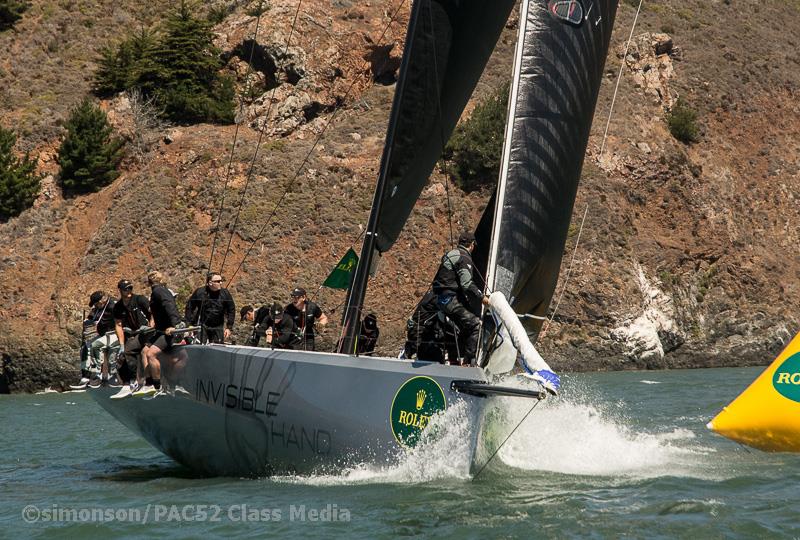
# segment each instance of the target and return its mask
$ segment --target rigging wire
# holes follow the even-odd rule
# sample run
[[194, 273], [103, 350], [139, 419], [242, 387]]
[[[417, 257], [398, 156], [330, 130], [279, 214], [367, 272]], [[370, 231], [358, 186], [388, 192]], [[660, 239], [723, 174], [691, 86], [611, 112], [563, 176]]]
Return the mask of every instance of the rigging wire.
[[478, 471], [473, 478], [473, 480], [477, 479], [482, 472], [488, 465], [497, 454], [499, 451], [527, 418], [537, 406], [541, 400], [537, 400], [523, 417], [511, 431], [508, 435], [496, 449], [484, 464]]
[[[212, 265], [219, 233], [221, 220], [224, 208], [226, 190], [230, 180], [231, 173], [233, 166], [233, 160], [237, 141], [241, 123], [236, 123], [235, 131], [227, 168], [225, 180], [221, 194], [216, 225], [208, 264], [207, 271], [212, 271]], [[260, 23], [261, 16], [263, 12], [263, 4], [264, 0], [260, 0], [253, 40], [245, 78], [245, 87], [248, 88], [249, 78], [252, 71], [252, 61]], [[240, 116], [244, 107], [244, 100], [240, 104]]]
[[[245, 198], [248, 186], [252, 178], [260, 146], [268, 124], [269, 116], [271, 111], [278, 85], [276, 85], [272, 90], [266, 111], [264, 115], [265, 120], [259, 132], [259, 135], [243, 188], [241, 196], [227, 246], [220, 269], [220, 273], [224, 267], [227, 257], [230, 252], [233, 239]], [[297, 6], [284, 50], [284, 57], [287, 55], [291, 40], [295, 30], [300, 9], [303, 1], [299, 0]], [[250, 63], [252, 63], [252, 56], [256, 41], [258, 29], [257, 25], [251, 50]]]
[[[273, 219], [286, 196], [291, 192], [291, 187], [308, 161], [330, 125], [332, 124], [340, 109], [336, 108], [333, 112], [323, 127], [309, 150], [293, 175], [286, 183], [286, 187], [267, 218], [255, 237], [251, 242], [246, 252], [233, 274], [229, 282], [229, 287], [235, 278], [257, 242], [260, 240], [267, 227]], [[376, 43], [382, 43], [385, 36], [391, 26], [395, 22], [400, 10], [405, 4], [407, 0], [401, 0], [397, 8], [392, 14], [390, 19]], [[342, 103], [346, 101], [359, 78], [355, 76], [342, 98]]]
[[[609, 128], [620, 83], [625, 65], [625, 62], [632, 38], [641, 9], [643, 0], [639, 0], [637, 9], [625, 47], [621, 64], [618, 74], [603, 137], [598, 157], [599, 162], [602, 158], [608, 135]], [[590, 205], [587, 204], [582, 220], [569, 268], [561, 292], [554, 308], [550, 316], [546, 321], [540, 333], [545, 333], [547, 329], [554, 319], [561, 301], [565, 293], [572, 270], [575, 258], [586, 217]]]
[[574, 263], [585, 221], [589, 208], [589, 204], [587, 204], [583, 216], [576, 240], [567, 274], [565, 277], [561, 292], [554, 308], [549, 318], [545, 322], [544, 328], [542, 328], [541, 333], [543, 334], [552, 322], [560, 305], [562, 299], [568, 286], [569, 281], [573, 268]]
[[598, 160], [602, 159], [610, 124], [617, 95], [629, 48], [638, 18], [642, 6], [643, 0], [639, 0], [639, 2], [629, 36], [625, 48], [613, 95], [608, 117], [600, 150]]

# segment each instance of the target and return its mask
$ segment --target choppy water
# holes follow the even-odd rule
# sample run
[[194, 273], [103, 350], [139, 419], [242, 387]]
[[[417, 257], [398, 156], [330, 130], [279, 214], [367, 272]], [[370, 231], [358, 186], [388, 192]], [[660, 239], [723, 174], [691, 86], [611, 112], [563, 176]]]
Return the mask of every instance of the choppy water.
[[[399, 465], [385, 469], [358, 468], [333, 476], [244, 479], [198, 477], [154, 450], [107, 415], [85, 394], [0, 396], [0, 538], [106, 538], [110, 536], [154, 536], [160, 538], [216, 537], [353, 538], [437, 537], [452, 538], [800, 538], [800, 456], [752, 451], [706, 431], [705, 423], [758, 375], [759, 369], [706, 370], [566, 375], [562, 395], [538, 406], [478, 478], [470, 478], [465, 460], [465, 424], [456, 408], [441, 426], [439, 441], [424, 446]], [[507, 399], [498, 404], [497, 414], [505, 419], [493, 435], [501, 440], [531, 406], [529, 401]]]

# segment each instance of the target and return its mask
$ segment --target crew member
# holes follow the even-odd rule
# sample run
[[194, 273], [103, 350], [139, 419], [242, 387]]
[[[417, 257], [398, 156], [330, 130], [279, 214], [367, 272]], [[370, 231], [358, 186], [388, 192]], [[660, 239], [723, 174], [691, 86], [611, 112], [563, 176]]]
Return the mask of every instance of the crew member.
[[144, 352], [144, 365], [146, 380], [145, 385], [133, 395], [151, 395], [157, 393], [161, 388], [161, 366], [157, 355], [163, 351], [168, 351], [172, 346], [172, 332], [182, 325], [173, 293], [166, 287], [164, 278], [162, 273], [158, 271], [150, 271], [147, 276], [148, 284], [151, 288], [150, 307], [155, 331], [148, 340], [148, 346]]
[[270, 321], [270, 305], [264, 305], [256, 309], [251, 305], [246, 305], [240, 310], [241, 321], [253, 323], [251, 324], [245, 343], [247, 346], [259, 346], [260, 340], [264, 337]]
[[117, 356], [117, 370], [119, 378], [123, 385], [120, 391], [110, 398], [119, 399], [129, 396], [138, 389], [139, 382], [136, 378], [137, 372], [141, 371], [142, 360], [141, 355], [146, 343], [146, 337], [142, 330], [148, 329], [151, 317], [148, 299], [144, 296], [133, 293], [134, 286], [130, 280], [123, 279], [118, 282], [120, 298], [115, 304], [112, 310], [115, 326], [115, 333], [121, 348]]
[[457, 247], [447, 252], [443, 257], [432, 284], [432, 290], [436, 297], [437, 307], [457, 325], [464, 346], [463, 355], [464, 364], [469, 365], [475, 363], [480, 325], [480, 319], [467, 308], [469, 304], [468, 295], [472, 295], [476, 298], [481, 298], [484, 305], [488, 305], [488, 296], [484, 296], [475, 284], [473, 277], [474, 264], [471, 255], [476, 245], [474, 233], [465, 232], [460, 235]]
[[206, 285], [195, 290], [187, 302], [185, 312], [185, 318], [192, 324], [201, 324], [201, 342], [222, 343], [230, 337], [235, 321], [235, 303], [229, 291], [222, 287], [223, 279], [219, 273], [208, 273]]
[[90, 298], [90, 304], [93, 308], [92, 319], [96, 324], [97, 337], [89, 345], [89, 352], [95, 366], [99, 366], [103, 384], [107, 384], [109, 373], [109, 358], [119, 350], [119, 341], [115, 334], [115, 325], [113, 313], [113, 309], [116, 302], [102, 291], [95, 291]]
[[301, 343], [300, 332], [292, 317], [284, 311], [283, 307], [278, 303], [273, 303], [269, 308], [269, 316], [266, 320], [265, 340], [267, 344], [274, 348], [283, 349], [292, 349]]
[[298, 349], [315, 351], [315, 323], [324, 326], [328, 323], [328, 319], [326, 315], [317, 304], [307, 299], [306, 292], [304, 288], [296, 287], [291, 293], [291, 303], [286, 306], [285, 312], [291, 316], [300, 333], [301, 339]]
[[371, 355], [374, 351], [380, 332], [377, 323], [377, 316], [373, 313], [369, 313], [364, 318], [361, 324], [357, 347], [358, 354]]

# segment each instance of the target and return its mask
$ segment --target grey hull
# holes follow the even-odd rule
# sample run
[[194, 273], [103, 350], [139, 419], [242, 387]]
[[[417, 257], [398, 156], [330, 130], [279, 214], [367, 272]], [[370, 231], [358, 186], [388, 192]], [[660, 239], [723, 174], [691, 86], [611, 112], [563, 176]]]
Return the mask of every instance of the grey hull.
[[[446, 408], [462, 399], [480, 426], [486, 399], [453, 392], [450, 387], [453, 380], [487, 381], [481, 368], [452, 366], [385, 358], [358, 357], [320, 352], [284, 351], [246, 347], [214, 345], [175, 347], [171, 358], [162, 360], [162, 382], [169, 393], [150, 399], [135, 397], [110, 400], [116, 389], [96, 389], [90, 394], [109, 413], [160, 451], [186, 466], [213, 475], [262, 475], [274, 472], [333, 472], [354, 464], [390, 465], [400, 459], [406, 450], [402, 430], [409, 426], [397, 423], [398, 417], [406, 424], [425, 422], [424, 415], [414, 413], [440, 389]], [[416, 392], [417, 400], [400, 412], [401, 388]], [[471, 443], [474, 450], [480, 433], [475, 429]], [[413, 386], [423, 382], [422, 391]]]

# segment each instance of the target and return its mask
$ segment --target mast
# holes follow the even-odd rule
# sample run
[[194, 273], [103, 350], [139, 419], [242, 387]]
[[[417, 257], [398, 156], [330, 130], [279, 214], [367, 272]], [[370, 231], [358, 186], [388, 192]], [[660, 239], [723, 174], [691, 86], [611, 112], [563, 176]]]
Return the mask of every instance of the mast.
[[520, 10], [519, 25], [512, 71], [512, 83], [510, 88], [499, 178], [495, 196], [494, 220], [492, 225], [488, 264], [487, 263], [485, 288], [491, 293], [495, 289], [498, 242], [502, 221], [509, 164], [511, 152], [512, 135], [514, 127], [514, 120], [516, 116], [517, 104], [520, 82], [520, 70], [524, 48], [527, 23], [529, 2], [523, 0], [520, 4]]

